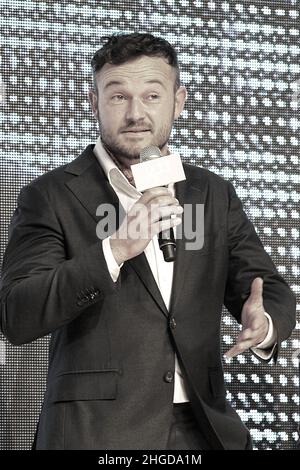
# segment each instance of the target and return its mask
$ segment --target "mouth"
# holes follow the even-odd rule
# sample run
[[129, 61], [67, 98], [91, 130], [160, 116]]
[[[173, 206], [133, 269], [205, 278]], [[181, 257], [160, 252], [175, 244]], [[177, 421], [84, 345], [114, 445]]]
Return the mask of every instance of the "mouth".
[[150, 129], [129, 129], [131, 130], [123, 131], [123, 133], [132, 134], [142, 134], [148, 132], [150, 132]]
[[126, 131], [124, 132], [125, 136], [125, 139], [134, 140], [142, 140], [149, 135], [150, 131], [150, 130], [146, 129], [148, 130], [134, 130]]

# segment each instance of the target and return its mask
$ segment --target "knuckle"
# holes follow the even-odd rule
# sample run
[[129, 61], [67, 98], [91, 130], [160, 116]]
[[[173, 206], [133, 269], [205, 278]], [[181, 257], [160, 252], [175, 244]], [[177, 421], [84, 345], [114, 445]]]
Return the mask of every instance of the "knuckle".
[[166, 194], [166, 195], [170, 193], [171, 192], [167, 189], [169, 188], [163, 187], [155, 187], [157, 188], [153, 188], [154, 194]]
[[168, 198], [167, 198], [163, 195], [158, 196], [155, 200], [155, 203], [156, 201], [158, 205], [162, 206], [167, 205]]
[[261, 324], [258, 320], [254, 320], [252, 325], [252, 329], [256, 331], [256, 330], [260, 329], [262, 325]]

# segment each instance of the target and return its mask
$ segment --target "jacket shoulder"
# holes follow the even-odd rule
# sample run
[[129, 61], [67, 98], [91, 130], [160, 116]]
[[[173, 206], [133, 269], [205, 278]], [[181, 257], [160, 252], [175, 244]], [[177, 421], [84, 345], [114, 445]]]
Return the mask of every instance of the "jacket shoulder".
[[202, 180], [202, 184], [204, 181], [206, 184], [218, 186], [220, 188], [228, 190], [228, 186], [233, 186], [230, 182], [224, 178], [209, 170], [192, 164], [184, 163], [183, 165], [187, 179], [197, 179]]
[[59, 187], [65, 184], [64, 183], [73, 178], [74, 175], [78, 175], [82, 172], [95, 161], [95, 156], [93, 150], [94, 145], [89, 145], [80, 155], [71, 161], [65, 164], [63, 164], [35, 178], [21, 189], [31, 188], [35, 189], [43, 193], [48, 192], [52, 192]]

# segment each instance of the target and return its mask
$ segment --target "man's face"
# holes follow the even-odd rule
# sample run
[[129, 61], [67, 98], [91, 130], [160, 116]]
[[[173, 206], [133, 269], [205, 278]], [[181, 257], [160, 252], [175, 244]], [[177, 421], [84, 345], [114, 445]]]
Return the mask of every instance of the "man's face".
[[167, 144], [174, 120], [178, 117], [183, 108], [187, 90], [182, 86], [175, 92], [175, 82], [176, 72], [174, 68], [170, 66], [164, 58], [142, 56], [121, 65], [106, 64], [97, 75], [96, 79], [98, 93], [90, 92], [90, 98], [94, 115], [98, 119], [102, 141], [115, 157], [125, 159], [132, 164], [138, 161], [142, 149], [150, 145], [154, 145], [160, 148], [162, 154], [167, 154]]

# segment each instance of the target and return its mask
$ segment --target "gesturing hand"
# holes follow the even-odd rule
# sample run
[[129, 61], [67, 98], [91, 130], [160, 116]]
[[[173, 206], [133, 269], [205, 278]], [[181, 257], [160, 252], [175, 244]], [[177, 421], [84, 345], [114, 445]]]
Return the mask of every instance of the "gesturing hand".
[[242, 311], [241, 319], [242, 321], [242, 329], [238, 336], [236, 344], [228, 351], [224, 354], [228, 359], [236, 356], [255, 346], [263, 341], [268, 333], [269, 323], [267, 318], [264, 313], [265, 312], [263, 304], [263, 280], [258, 277], [252, 282], [250, 295], [244, 305]]

